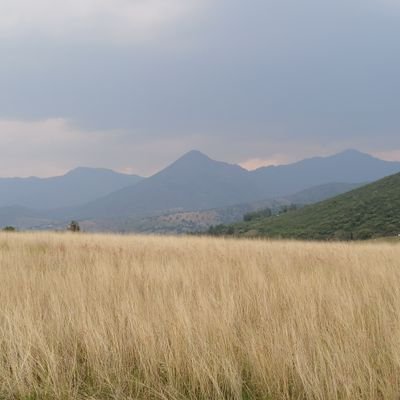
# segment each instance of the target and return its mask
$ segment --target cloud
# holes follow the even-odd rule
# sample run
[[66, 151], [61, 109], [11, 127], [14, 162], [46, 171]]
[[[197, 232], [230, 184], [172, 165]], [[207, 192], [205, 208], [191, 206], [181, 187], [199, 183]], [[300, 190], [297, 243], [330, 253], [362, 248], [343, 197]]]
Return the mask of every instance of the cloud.
[[[301, 139], [290, 142], [266, 139], [248, 141], [245, 136], [227, 141], [222, 136], [197, 133], [176, 134], [165, 137], [149, 132], [136, 132], [132, 130], [119, 130], [113, 129], [95, 130], [82, 128], [67, 119], [59, 118], [40, 120], [26, 120], [0, 119], [0, 177], [19, 176], [49, 176], [60, 175], [78, 166], [101, 167], [108, 168], [123, 172], [148, 176], [157, 172], [191, 149], [197, 149], [206, 153], [215, 159], [233, 163], [237, 163], [250, 170], [263, 166], [286, 164], [317, 155], [328, 155], [352, 147], [357, 147], [356, 141], [328, 146]], [[391, 160], [400, 160], [400, 150], [386, 151], [373, 153], [378, 157]], [[372, 151], [366, 146], [358, 149], [365, 151]]]
[[239, 165], [248, 170], [255, 170], [261, 167], [281, 165], [290, 163], [298, 160], [294, 159], [291, 156], [283, 154], [276, 154], [271, 157], [267, 158], [252, 158], [240, 163]]
[[180, 20], [188, 17], [205, 2], [198, 0], [67, 0], [1, 0], [0, 5], [0, 37], [24, 37], [28, 35], [32, 35], [56, 38], [74, 38], [84, 40], [140, 41], [156, 37], [166, 29], [172, 27]]
[[376, 0], [378, 4], [382, 4], [390, 7], [393, 8], [400, 10], [400, 4], [399, 0]]
[[90, 144], [90, 138], [85, 132], [74, 127], [63, 119], [50, 119], [41, 121], [0, 120], [0, 147], [2, 150], [2, 156], [0, 159], [0, 168], [2, 176], [26, 176], [39, 175], [43, 176], [54, 175], [65, 172], [66, 167], [77, 161], [77, 155], [80, 151], [78, 145], [80, 142], [82, 148], [87, 148]]
[[2, 153], [0, 160], [0, 176], [4, 177], [17, 176], [21, 177], [34, 176], [50, 176], [59, 175], [79, 166], [100, 167], [108, 168], [127, 173], [133, 173], [143, 175], [151, 175], [164, 167], [188, 150], [197, 139], [193, 137], [158, 138], [151, 135], [143, 136], [131, 131], [117, 130], [86, 130], [63, 118], [54, 118], [43, 120], [30, 121], [10, 120], [0, 120], [0, 146]]
[[399, 122], [400, 54], [397, 50], [400, 31], [399, 16], [385, 0], [340, 0], [328, 2], [317, 0], [257, 0], [250, 3], [243, 0], [58, 0], [1, 0], [0, 5], [0, 119], [8, 123], [0, 129], [15, 132], [16, 139], [2, 137], [1, 175], [50, 174], [80, 165], [102, 166], [144, 174], [149, 174], [166, 165], [187, 150], [197, 148], [214, 158], [231, 162], [242, 162], [250, 168], [263, 164], [279, 163], [354, 147], [366, 151], [384, 151], [400, 148]]
[[400, 161], [400, 149], [390, 149], [392, 150], [377, 152], [373, 152], [372, 154], [379, 158], [389, 161]]

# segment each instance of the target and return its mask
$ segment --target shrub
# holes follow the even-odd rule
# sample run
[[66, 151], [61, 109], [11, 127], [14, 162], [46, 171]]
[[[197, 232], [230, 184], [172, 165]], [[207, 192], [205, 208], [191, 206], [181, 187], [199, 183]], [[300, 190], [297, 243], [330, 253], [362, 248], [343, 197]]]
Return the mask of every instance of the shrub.
[[80, 232], [80, 226], [78, 222], [76, 221], [71, 221], [71, 222], [68, 227], [67, 230], [73, 232]]
[[374, 233], [371, 230], [367, 229], [362, 229], [364, 230], [360, 230], [357, 234], [357, 239], [360, 240], [367, 240], [372, 238]]
[[339, 230], [335, 232], [334, 237], [336, 240], [343, 241], [348, 241], [352, 240], [352, 235], [350, 231], [343, 230]]
[[2, 230], [6, 232], [15, 232], [16, 230], [16, 228], [12, 226], [7, 226], [2, 229]]

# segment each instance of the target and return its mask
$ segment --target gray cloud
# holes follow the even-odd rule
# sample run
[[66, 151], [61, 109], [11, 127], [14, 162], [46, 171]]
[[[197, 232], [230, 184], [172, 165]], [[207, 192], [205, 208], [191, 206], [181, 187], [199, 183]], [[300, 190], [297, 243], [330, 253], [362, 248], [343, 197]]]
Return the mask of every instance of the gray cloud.
[[72, 0], [66, 2], [62, 0], [3, 0], [0, 5], [0, 37], [7, 38], [24, 38], [31, 36], [38, 36], [55, 38], [78, 42], [106, 42], [123, 43], [147, 41], [155, 38], [183, 18], [187, 18], [197, 9], [203, 7], [204, 1], [194, 0]]
[[[393, 155], [400, 146], [399, 128], [400, 54], [397, 50], [400, 31], [400, 6], [393, 0], [339, 0], [333, 1], [255, 0], [250, 3], [243, 0], [219, 0], [198, 9], [198, 2], [192, 1], [190, 10], [181, 8], [184, 2], [171, 1], [171, 12], [164, 18], [157, 17], [166, 3], [154, 0], [149, 19], [134, 11], [126, 18], [121, 15], [129, 2], [104, 2], [96, 14], [89, 0], [79, 19], [72, 11], [71, 2], [61, 8], [62, 34], [52, 35], [54, 28], [51, 16], [32, 16], [29, 31], [14, 23], [14, 34], [0, 36], [0, 88], [0, 119], [39, 124], [49, 120], [62, 119], [66, 126], [53, 129], [69, 136], [67, 125], [74, 125], [91, 142], [82, 150], [82, 136], [74, 137], [69, 147], [78, 149], [73, 160], [61, 151], [42, 150], [41, 158], [49, 161], [38, 173], [66, 167], [72, 164], [95, 164], [150, 173], [190, 148], [199, 148], [214, 157], [236, 162], [251, 160], [291, 160], [318, 153], [328, 153], [351, 147]], [[73, 30], [78, 20], [82, 28], [89, 20], [93, 35], [85, 35], [81, 28]], [[143, 20], [140, 36], [137, 29], [129, 29], [129, 22]], [[17, 160], [8, 164], [11, 171], [27, 161]], [[35, 24], [44, 21], [46, 28], [35, 34]], [[107, 11], [111, 16], [103, 30], [101, 22]], [[102, 148], [108, 148], [107, 158], [102, 157]], [[112, 29], [125, 22], [127, 28]], [[29, 147], [24, 158], [29, 161]], [[0, 27], [6, 25], [4, 15]]]

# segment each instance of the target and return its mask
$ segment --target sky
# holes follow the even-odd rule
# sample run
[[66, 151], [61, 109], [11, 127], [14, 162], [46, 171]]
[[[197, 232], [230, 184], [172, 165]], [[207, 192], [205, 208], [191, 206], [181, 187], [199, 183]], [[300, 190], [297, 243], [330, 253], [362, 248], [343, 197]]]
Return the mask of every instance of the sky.
[[263, 165], [287, 163], [311, 156], [330, 154], [349, 148], [355, 148], [390, 160], [400, 160], [400, 0], [42, 0], [1, 0], [0, 8], [0, 176], [48, 176], [61, 174], [77, 166], [103, 167], [148, 176], [164, 167], [187, 151], [197, 148], [213, 158], [253, 168]]

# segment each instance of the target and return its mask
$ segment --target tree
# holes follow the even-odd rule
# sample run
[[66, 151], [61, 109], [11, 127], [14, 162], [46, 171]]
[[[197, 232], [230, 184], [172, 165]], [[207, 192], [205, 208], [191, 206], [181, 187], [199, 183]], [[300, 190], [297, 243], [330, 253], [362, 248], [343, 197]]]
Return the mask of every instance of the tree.
[[3, 228], [3, 231], [8, 232], [15, 232], [16, 230], [16, 228], [12, 226], [7, 226]]
[[228, 235], [232, 235], [236, 232], [235, 231], [233, 226], [228, 226], [227, 229], [226, 234]]
[[80, 232], [80, 226], [78, 222], [76, 221], [71, 221], [71, 222], [68, 227], [67, 230], [73, 232]]
[[278, 214], [279, 215], [285, 214], [289, 211], [289, 207], [285, 205], [286, 206], [282, 206], [279, 211]]

